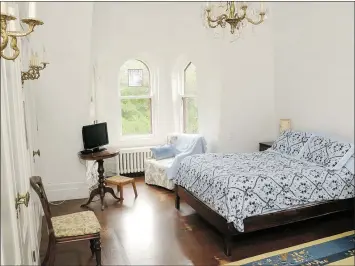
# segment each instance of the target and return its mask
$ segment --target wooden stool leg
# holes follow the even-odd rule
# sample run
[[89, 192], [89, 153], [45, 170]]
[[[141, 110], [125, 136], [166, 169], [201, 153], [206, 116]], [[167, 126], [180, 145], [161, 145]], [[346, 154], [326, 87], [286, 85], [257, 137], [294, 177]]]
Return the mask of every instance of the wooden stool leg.
[[135, 182], [132, 182], [132, 185], [134, 192], [136, 198], [138, 195], [136, 188]]
[[119, 187], [120, 195], [121, 203], [124, 199], [123, 194], [123, 186], [121, 185]]

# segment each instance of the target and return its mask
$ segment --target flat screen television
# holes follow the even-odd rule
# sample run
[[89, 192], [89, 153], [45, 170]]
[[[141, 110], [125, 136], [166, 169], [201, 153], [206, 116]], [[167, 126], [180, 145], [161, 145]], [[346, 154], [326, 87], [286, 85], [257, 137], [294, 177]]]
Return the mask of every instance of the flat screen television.
[[82, 128], [82, 133], [84, 148], [86, 150], [92, 150], [95, 152], [105, 150], [105, 149], [101, 147], [109, 143], [108, 137], [107, 124], [106, 122], [102, 123], [101, 123], [84, 126]]

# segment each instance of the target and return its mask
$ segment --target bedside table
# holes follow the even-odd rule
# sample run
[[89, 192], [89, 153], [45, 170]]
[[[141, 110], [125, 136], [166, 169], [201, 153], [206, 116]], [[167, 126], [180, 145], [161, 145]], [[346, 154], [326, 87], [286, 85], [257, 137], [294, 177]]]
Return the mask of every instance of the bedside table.
[[263, 151], [268, 149], [272, 147], [270, 146], [272, 146], [274, 142], [273, 141], [271, 142], [260, 142], [259, 145], [259, 151]]

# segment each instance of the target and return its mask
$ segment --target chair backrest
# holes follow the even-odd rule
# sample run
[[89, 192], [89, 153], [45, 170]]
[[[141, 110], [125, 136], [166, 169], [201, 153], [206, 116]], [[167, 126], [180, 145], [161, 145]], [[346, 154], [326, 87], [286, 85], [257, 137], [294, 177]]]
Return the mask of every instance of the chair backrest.
[[167, 144], [172, 144], [173, 146], [176, 142], [178, 138], [181, 134], [177, 133], [172, 133], [168, 135], [167, 138]]
[[37, 176], [33, 176], [30, 178], [30, 182], [31, 186], [35, 191], [39, 197], [45, 216], [47, 223], [48, 230], [49, 234], [54, 233], [53, 226], [51, 218], [52, 218], [51, 212], [49, 204], [44, 188], [41, 178], [42, 177]]

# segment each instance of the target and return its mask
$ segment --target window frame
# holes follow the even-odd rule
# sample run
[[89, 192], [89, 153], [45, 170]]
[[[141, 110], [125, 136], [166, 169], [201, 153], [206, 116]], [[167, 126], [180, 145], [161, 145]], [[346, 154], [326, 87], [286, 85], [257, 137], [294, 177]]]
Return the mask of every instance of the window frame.
[[[189, 61], [189, 62], [185, 67], [183, 70], [182, 76], [182, 80], [180, 90], [181, 105], [180, 112], [180, 124], [181, 132], [185, 134], [198, 134], [199, 130], [199, 126], [197, 124], [198, 128], [197, 132], [189, 133], [186, 132], [186, 119], [185, 102], [188, 99], [193, 99], [197, 105], [197, 92], [194, 94], [185, 94], [186, 82], [186, 71], [192, 64], [196, 69], [196, 66], [191, 62], [193, 61]], [[197, 121], [198, 122], [199, 118]]]
[[[126, 60], [121, 66], [119, 70], [118, 81], [118, 92], [120, 108], [119, 130], [120, 134], [119, 139], [124, 142], [132, 140], [144, 140], [148, 141], [154, 139], [156, 130], [155, 126], [156, 124], [155, 111], [155, 101], [156, 103], [155, 94], [155, 89], [154, 91], [155, 83], [153, 77], [153, 72], [149, 66], [146, 62], [140, 59], [135, 58], [131, 58]], [[122, 107], [122, 100], [133, 100], [135, 99], [150, 99], [150, 126], [151, 132], [146, 134], [123, 134], [123, 130]], [[142, 63], [147, 69], [149, 74], [149, 92], [147, 95], [131, 96], [121, 96], [121, 68], [129, 61], [138, 61]], [[131, 86], [132, 88], [136, 88], [136, 86]], [[128, 80], [127, 83], [128, 85]]]

